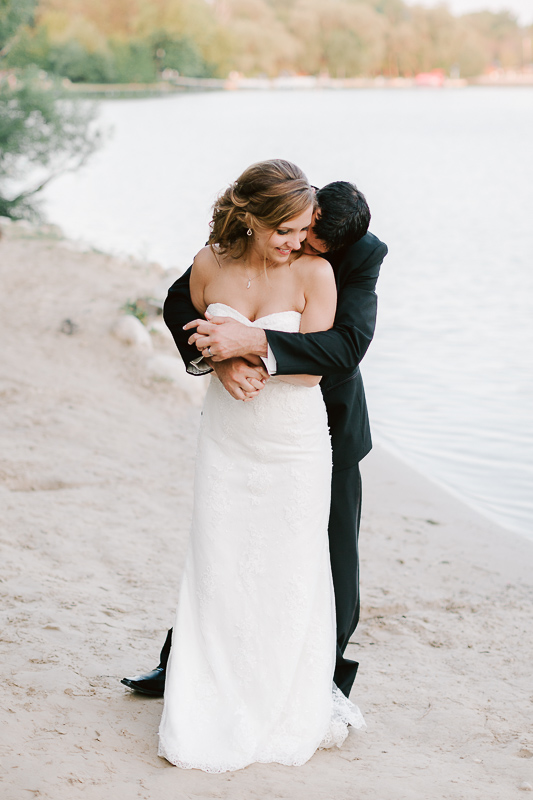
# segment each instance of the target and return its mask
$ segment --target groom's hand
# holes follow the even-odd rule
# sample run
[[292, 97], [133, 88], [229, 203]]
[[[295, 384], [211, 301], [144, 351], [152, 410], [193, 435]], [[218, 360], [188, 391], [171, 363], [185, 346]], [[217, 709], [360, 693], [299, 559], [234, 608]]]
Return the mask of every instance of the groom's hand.
[[[207, 320], [193, 320], [184, 326], [184, 330], [197, 329], [188, 340], [189, 344], [193, 344], [207, 357], [211, 358], [215, 362], [220, 362], [229, 358], [244, 357], [249, 354], [267, 357], [268, 349], [266, 335], [262, 329], [245, 325], [229, 317], [211, 317], [206, 313]], [[208, 353], [204, 352], [208, 348]]]
[[234, 399], [245, 401], [253, 399], [264, 387], [268, 378], [265, 368], [254, 366], [244, 359], [240, 358], [233, 358], [220, 362], [216, 362], [208, 359], [208, 363], [212, 366], [224, 387]]

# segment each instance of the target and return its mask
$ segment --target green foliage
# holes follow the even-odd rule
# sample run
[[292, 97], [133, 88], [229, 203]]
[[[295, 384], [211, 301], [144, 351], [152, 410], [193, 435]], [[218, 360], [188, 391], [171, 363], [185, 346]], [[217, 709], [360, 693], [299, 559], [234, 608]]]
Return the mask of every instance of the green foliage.
[[90, 51], [85, 48], [76, 40], [56, 43], [51, 42], [45, 28], [39, 28], [34, 32], [26, 29], [17, 37], [17, 41], [10, 50], [5, 59], [7, 66], [18, 68], [34, 65], [48, 72], [67, 78], [73, 82], [96, 83], [106, 83], [115, 81], [116, 73], [113, 55], [107, 50], [96, 50]]
[[9, 67], [21, 68], [33, 65], [37, 65], [46, 70], [49, 64], [50, 44], [45, 28], [38, 28], [33, 35], [29, 28], [22, 28], [17, 34], [16, 38], [13, 40], [5, 57], [5, 65]]
[[5, 55], [14, 37], [22, 26], [27, 24], [32, 20], [36, 2], [36, 0], [0, 0], [0, 57]]
[[142, 302], [138, 301], [127, 301], [121, 308], [122, 311], [137, 318], [141, 323], [146, 324], [148, 314], [146, 310], [143, 306]]
[[[59, 83], [44, 79], [37, 69], [29, 68], [24, 71], [9, 73], [0, 78], [0, 215], [16, 219], [39, 217], [36, 195], [53, 177], [63, 172], [75, 169], [83, 164], [96, 147], [100, 137], [92, 125], [93, 109], [85, 104], [81, 106], [66, 99]], [[30, 171], [39, 174], [31, 185], [27, 185], [27, 176]]]
[[99, 83], [113, 82], [115, 75], [114, 60], [108, 52], [102, 51], [88, 51], [78, 42], [74, 40], [60, 45], [50, 46], [47, 61], [41, 64], [44, 69], [57, 75], [67, 77], [71, 82]]
[[197, 45], [191, 38], [186, 36], [169, 38], [164, 31], [152, 36], [153, 57], [160, 73], [165, 69], [177, 70], [182, 75], [192, 77], [207, 77], [212, 74], [212, 70], [204, 59]]
[[66, 78], [75, 83], [148, 83], [156, 81], [160, 72], [167, 68], [178, 71], [182, 75], [194, 77], [206, 77], [212, 75], [212, 69], [204, 59], [196, 43], [189, 36], [171, 37], [163, 31], [142, 40], [127, 41], [111, 39], [102, 47], [90, 50], [76, 39], [57, 42], [51, 41], [46, 29], [41, 27], [35, 30], [23, 29], [4, 60], [9, 67], [25, 67], [32, 64], [50, 73]]
[[[197, 77], [216, 75], [224, 77], [232, 70], [248, 75], [266, 74], [273, 76], [285, 72], [318, 74], [323, 71], [333, 76], [410, 75], [437, 67], [467, 75], [478, 74], [491, 65], [520, 69], [524, 58], [523, 38], [533, 34], [520, 27], [510, 12], [492, 13], [488, 11], [454, 17], [444, 4], [429, 9], [404, 0], [219, 0], [47, 0], [0, 0], [0, 50], [12, 36], [5, 53], [10, 66], [35, 65], [76, 82], [103, 83], [153, 82], [166, 69], [176, 70], [182, 75]], [[31, 24], [35, 5], [35, 22]]]
[[110, 49], [113, 61], [113, 83], [126, 83], [130, 82], [143, 83], [154, 82], [157, 78], [157, 71], [153, 56], [152, 49], [149, 43], [141, 41], [131, 41], [129, 42], [109, 42]]

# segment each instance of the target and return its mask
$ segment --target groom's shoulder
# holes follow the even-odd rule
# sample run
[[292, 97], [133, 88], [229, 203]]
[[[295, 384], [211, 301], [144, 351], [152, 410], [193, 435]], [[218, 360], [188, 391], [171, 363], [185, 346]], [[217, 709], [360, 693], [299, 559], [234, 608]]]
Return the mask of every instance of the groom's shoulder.
[[375, 254], [383, 259], [388, 251], [387, 245], [371, 232], [367, 232], [360, 240], [346, 248], [346, 255], [348, 259], [360, 260], [364, 260], [370, 256]]
[[355, 268], [369, 264], [381, 264], [388, 251], [387, 245], [371, 232], [367, 232], [362, 238], [353, 244], [348, 246], [337, 253], [333, 253], [331, 261], [339, 266], [343, 266], [347, 268]]

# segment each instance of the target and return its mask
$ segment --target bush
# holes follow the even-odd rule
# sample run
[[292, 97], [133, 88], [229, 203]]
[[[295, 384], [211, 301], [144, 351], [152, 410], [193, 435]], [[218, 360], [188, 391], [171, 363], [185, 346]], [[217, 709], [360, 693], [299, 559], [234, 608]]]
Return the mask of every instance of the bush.
[[50, 48], [47, 63], [43, 66], [46, 70], [63, 77], [66, 77], [74, 83], [105, 83], [114, 81], [115, 72], [112, 54], [99, 51], [89, 52], [79, 43], [74, 40], [61, 45], [55, 45]]
[[6, 63], [9, 67], [20, 68], [34, 65], [48, 72], [67, 78], [73, 82], [98, 83], [113, 82], [115, 73], [112, 55], [108, 52], [97, 51], [89, 52], [76, 39], [63, 43], [51, 43], [44, 28], [40, 28], [32, 35], [28, 29], [19, 34], [18, 40], [6, 57]]
[[[17, 72], [5, 73], [0, 79], [0, 215], [16, 219], [40, 217], [35, 195], [53, 178], [66, 171], [74, 170], [83, 164], [98, 145], [100, 134], [92, 127], [94, 112], [92, 106], [67, 100], [58, 82], [50, 80], [35, 68], [30, 68]], [[28, 185], [27, 174], [37, 170], [41, 176]]]
[[[45, 29], [40, 27], [34, 35], [28, 29], [22, 32], [6, 59], [7, 66], [20, 68], [34, 65], [50, 73], [67, 78], [74, 83], [128, 83], [132, 82], [149, 83], [157, 80], [157, 65], [152, 43], [143, 41], [123, 42], [111, 41], [105, 50], [88, 51], [81, 43], [74, 39], [61, 43], [50, 42]], [[189, 48], [187, 57], [191, 63], [196, 56], [193, 48]]]
[[34, 64], [46, 70], [50, 69], [49, 68], [50, 45], [45, 28], [39, 28], [33, 35], [29, 29], [23, 29], [19, 34], [15, 42], [9, 51], [5, 59], [5, 64], [9, 67], [22, 68]]
[[176, 70], [182, 75], [190, 77], [210, 77], [214, 72], [205, 61], [194, 41], [188, 37], [170, 38], [161, 35], [155, 37], [152, 41], [153, 54], [159, 70], [169, 69]]
[[113, 61], [113, 77], [112, 82], [121, 83], [137, 82], [142, 83], [149, 83], [157, 80], [157, 70], [150, 44], [142, 41], [132, 42], [113, 42], [109, 43]]

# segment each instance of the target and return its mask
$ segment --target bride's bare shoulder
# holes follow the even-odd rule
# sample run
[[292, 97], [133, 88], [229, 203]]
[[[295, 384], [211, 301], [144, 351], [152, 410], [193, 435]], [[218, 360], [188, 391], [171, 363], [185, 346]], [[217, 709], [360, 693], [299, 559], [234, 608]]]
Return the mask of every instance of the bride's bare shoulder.
[[198, 252], [194, 258], [192, 267], [191, 280], [196, 284], [204, 287], [212, 280], [216, 277], [221, 265], [221, 260], [215, 249], [208, 245], [204, 247]]
[[334, 275], [333, 270], [330, 264], [326, 259], [312, 255], [303, 254], [294, 264], [297, 265], [302, 280], [306, 286], [313, 284], [334, 284]]
[[206, 305], [204, 293], [208, 285], [214, 281], [219, 270], [220, 266], [216, 254], [210, 246], [205, 246], [196, 255], [193, 261], [192, 269], [190, 279], [190, 284], [191, 298], [196, 308], [203, 313], [205, 310]]
[[197, 270], [202, 271], [214, 269], [220, 267], [220, 256], [217, 255], [216, 250], [216, 246], [206, 245], [195, 256], [193, 262], [193, 267]]

